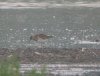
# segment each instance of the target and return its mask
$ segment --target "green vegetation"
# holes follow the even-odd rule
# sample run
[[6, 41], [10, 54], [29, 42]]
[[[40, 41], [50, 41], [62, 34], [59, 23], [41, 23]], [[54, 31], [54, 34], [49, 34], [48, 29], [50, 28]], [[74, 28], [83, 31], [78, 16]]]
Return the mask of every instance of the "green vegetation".
[[32, 69], [32, 70], [28, 72], [28, 76], [46, 76], [45, 69], [43, 69], [39, 72], [38, 72], [34, 69]]
[[[0, 62], [0, 76], [21, 76], [20, 71], [19, 73], [20, 64], [18, 58], [12, 55], [11, 55], [6, 59], [1, 61], [3, 62]], [[33, 68], [32, 70], [27, 72], [27, 76], [46, 76], [45, 69], [44, 67], [40, 72], [38, 72]], [[25, 74], [25, 76], [26, 76], [26, 75]]]

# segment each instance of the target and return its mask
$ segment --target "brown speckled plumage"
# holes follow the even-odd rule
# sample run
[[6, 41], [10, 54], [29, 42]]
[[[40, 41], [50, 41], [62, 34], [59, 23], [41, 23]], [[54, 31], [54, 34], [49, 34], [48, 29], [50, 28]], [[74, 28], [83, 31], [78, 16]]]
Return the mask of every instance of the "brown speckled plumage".
[[50, 36], [43, 34], [38, 34], [30, 36], [30, 40], [39, 41], [39, 39], [44, 40], [48, 39], [53, 37], [54, 36]]

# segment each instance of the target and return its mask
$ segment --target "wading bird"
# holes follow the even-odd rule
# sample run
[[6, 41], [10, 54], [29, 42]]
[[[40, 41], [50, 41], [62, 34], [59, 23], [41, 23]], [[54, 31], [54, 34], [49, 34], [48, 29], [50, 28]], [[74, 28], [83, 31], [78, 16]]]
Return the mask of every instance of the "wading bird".
[[30, 42], [31, 40], [36, 41], [43, 41], [49, 39], [49, 38], [53, 38], [53, 36], [51, 36], [43, 34], [37, 34], [35, 35], [31, 35], [30, 38]]

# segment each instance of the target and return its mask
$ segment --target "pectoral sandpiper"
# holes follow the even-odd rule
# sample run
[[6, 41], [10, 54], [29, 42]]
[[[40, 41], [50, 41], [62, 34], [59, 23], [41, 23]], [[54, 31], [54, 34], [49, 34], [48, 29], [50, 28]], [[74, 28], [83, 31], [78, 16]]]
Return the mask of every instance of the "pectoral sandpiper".
[[37, 35], [32, 35], [30, 36], [30, 40], [39, 41], [43, 41], [53, 37], [54, 36], [51, 36], [43, 34], [35, 34]]

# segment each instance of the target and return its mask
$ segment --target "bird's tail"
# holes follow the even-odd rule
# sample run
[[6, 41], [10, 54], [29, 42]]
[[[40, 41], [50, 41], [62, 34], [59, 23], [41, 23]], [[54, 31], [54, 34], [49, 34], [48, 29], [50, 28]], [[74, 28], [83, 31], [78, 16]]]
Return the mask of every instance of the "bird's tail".
[[53, 36], [48, 36], [48, 38], [53, 38]]

